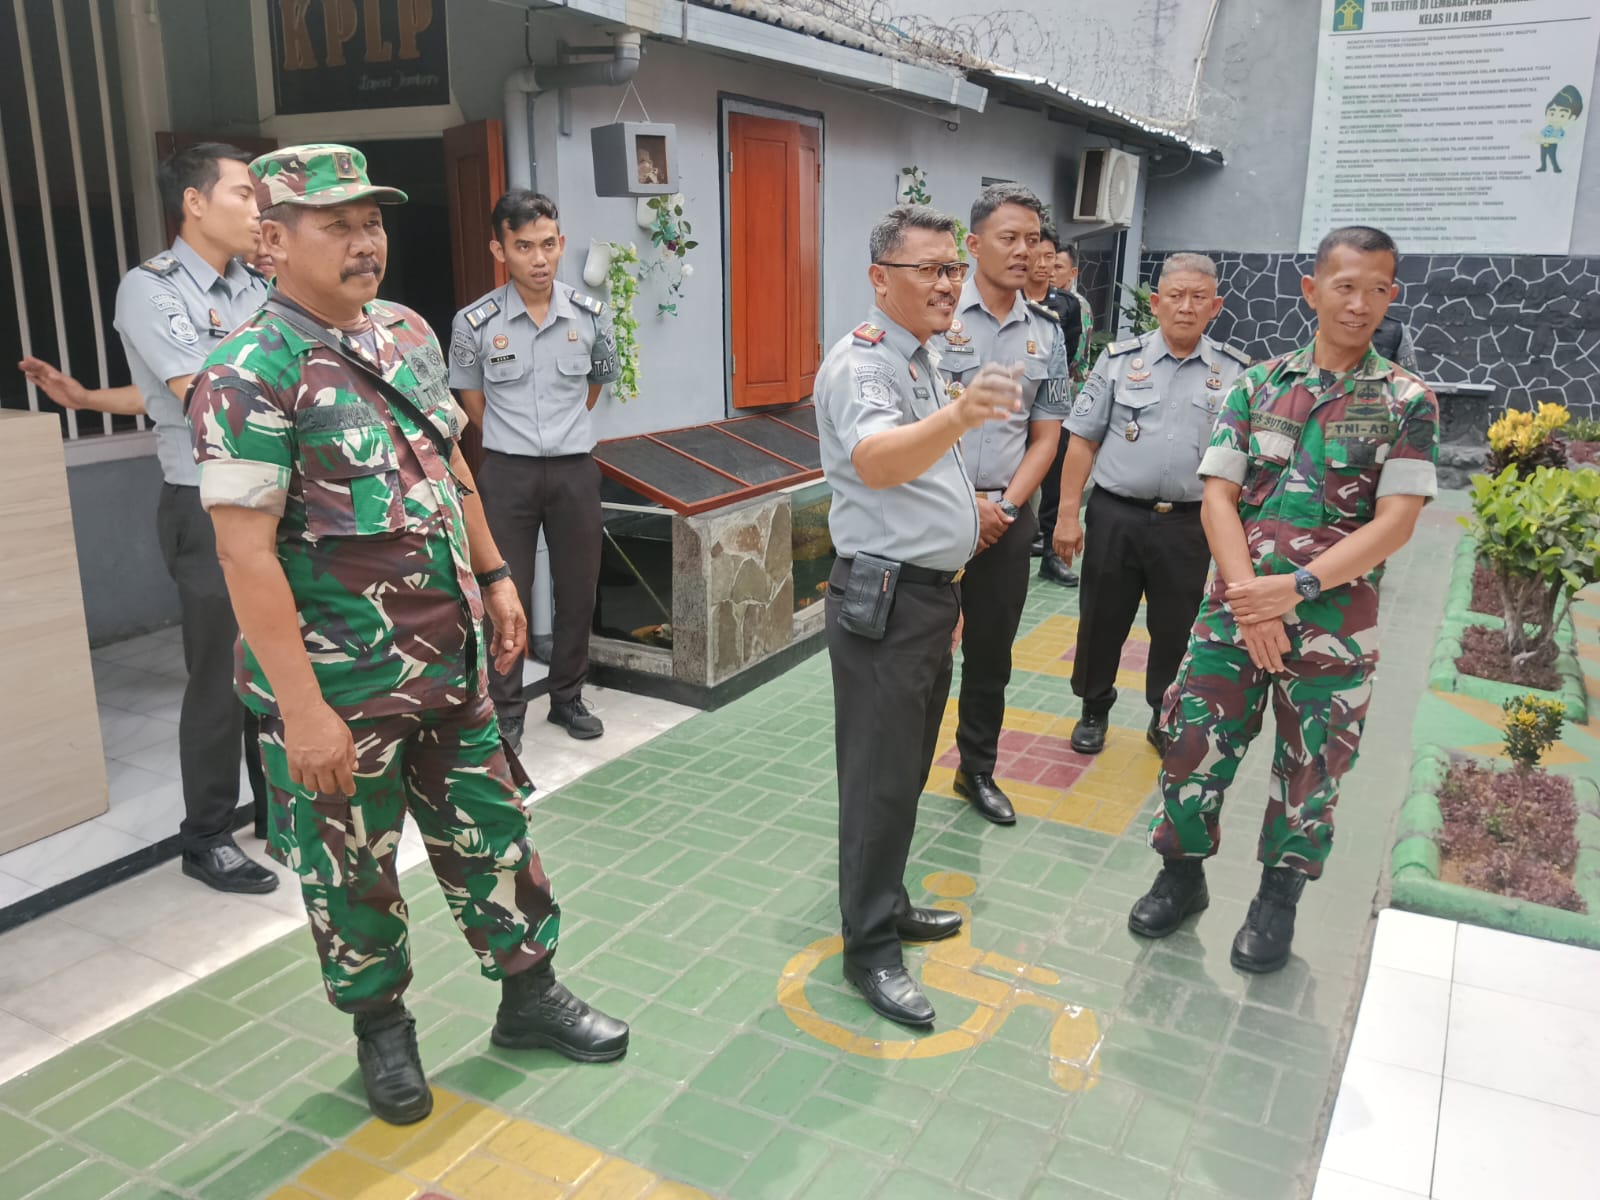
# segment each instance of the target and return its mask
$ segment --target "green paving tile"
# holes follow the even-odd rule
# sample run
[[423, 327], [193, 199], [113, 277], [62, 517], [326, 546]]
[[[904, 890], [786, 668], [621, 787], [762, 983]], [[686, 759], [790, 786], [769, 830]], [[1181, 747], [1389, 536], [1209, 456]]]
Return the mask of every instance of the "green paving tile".
[[313, 1160], [327, 1151], [328, 1147], [325, 1143], [298, 1132], [290, 1131], [276, 1134], [264, 1145], [206, 1184], [204, 1190], [205, 1200], [255, 1200], [268, 1189], [293, 1177]]
[[[330, 1140], [337, 1140], [348, 1136], [371, 1119], [371, 1113], [365, 1105], [305, 1080], [298, 1080], [279, 1090], [261, 1104], [260, 1111], [281, 1121]], [[452, 1069], [430, 1075], [430, 1082], [487, 1099], [483, 1090], [472, 1090], [457, 1076], [445, 1077]]]
[[8, 1167], [4, 1176], [4, 1183], [9, 1195], [15, 1197], [25, 1196], [51, 1182], [62, 1178], [90, 1158], [80, 1147], [56, 1140], [23, 1157]]
[[972, 1194], [948, 1182], [932, 1178], [919, 1172], [898, 1170], [885, 1180], [875, 1195], [880, 1200], [962, 1200]]
[[76, 1087], [61, 1099], [38, 1110], [35, 1117], [40, 1123], [58, 1131], [69, 1129], [111, 1107], [151, 1081], [152, 1069], [148, 1064], [135, 1061], [125, 1061]]
[[965, 1178], [969, 1190], [1000, 1200], [1009, 1200], [1024, 1195], [1029, 1181], [1037, 1172], [1050, 1150], [1050, 1142], [1039, 1137], [1035, 1131], [1017, 1125], [1002, 1123], [995, 1127], [980, 1149], [977, 1158]]
[[883, 1113], [861, 1109], [824, 1096], [813, 1095], [802, 1103], [790, 1119], [794, 1125], [877, 1154], [897, 1155], [904, 1152], [915, 1138], [915, 1127]]
[[183, 1145], [185, 1140], [182, 1136], [165, 1129], [146, 1118], [125, 1109], [113, 1109], [84, 1123], [74, 1131], [74, 1138], [102, 1154], [128, 1166], [140, 1169], [148, 1168]]
[[751, 1113], [693, 1092], [687, 1092], [679, 1096], [668, 1105], [660, 1119], [660, 1123], [698, 1135], [711, 1142], [742, 1153], [749, 1153], [763, 1144], [775, 1131], [778, 1125], [772, 1119]]
[[221, 1042], [250, 1023], [253, 1013], [216, 999], [197, 989], [190, 989], [156, 1006], [152, 1013], [168, 1024], [216, 1043]]
[[[287, 1038], [279, 1040], [275, 1048], [220, 1083], [220, 1089], [234, 1099], [246, 1102], [256, 1101], [320, 1062], [328, 1053], [324, 1047], [307, 1039]], [[483, 1028], [480, 1020], [476, 1027]]]
[[767, 1038], [751, 1033], [736, 1034], [693, 1078], [692, 1085], [696, 1091], [727, 1100], [737, 1100], [761, 1074], [774, 1064], [784, 1052], [781, 1045]]
[[630, 1068], [642, 1070], [677, 1084], [688, 1082], [705, 1064], [705, 1056], [701, 1053], [665, 1039], [647, 1038], [631, 1042], [627, 1057]]
[[284, 941], [272, 944], [237, 961], [204, 978], [197, 990], [204, 994], [225, 1001], [231, 1001], [285, 970], [297, 967], [303, 969], [308, 960], [302, 948], [303, 937], [295, 936]]
[[606, 1103], [593, 1109], [573, 1126], [574, 1134], [584, 1140], [601, 1147], [619, 1146], [658, 1114], [676, 1094], [676, 1088], [648, 1079], [635, 1078], [609, 1096]]
[[281, 1046], [286, 1036], [284, 1031], [270, 1024], [241, 1022], [242, 1027], [206, 1053], [184, 1064], [179, 1070], [184, 1076], [205, 1087], [213, 1087], [225, 1078]]
[[831, 1148], [826, 1144], [796, 1131], [784, 1129], [756, 1153], [745, 1170], [737, 1179], [730, 1190], [730, 1194], [738, 1196], [759, 1197], [763, 1200], [790, 1200], [805, 1186], [808, 1180], [830, 1156]]
[[1274, 1068], [1258, 1060], [1239, 1055], [1228, 1054], [1218, 1063], [1203, 1098], [1203, 1103], [1213, 1110], [1248, 1122], [1257, 1123], [1264, 1117], [1277, 1074]]
[[1059, 1144], [1049, 1158], [1047, 1168], [1054, 1175], [1095, 1189], [1119, 1200], [1165, 1200], [1171, 1188], [1171, 1178], [1166, 1171], [1069, 1139]]
[[154, 1019], [144, 1019], [121, 1026], [106, 1035], [106, 1044], [164, 1070], [171, 1070], [207, 1049], [210, 1045], [204, 1039]]
[[152, 1082], [128, 1099], [127, 1105], [140, 1113], [190, 1135], [201, 1132], [223, 1121], [234, 1110], [221, 1098], [175, 1078], [163, 1078]]
[[1064, 1132], [1073, 1137], [1097, 1146], [1111, 1146], [1117, 1143], [1123, 1130], [1127, 1126], [1143, 1092], [1134, 1086], [1112, 1079], [1101, 1079], [1096, 1086], [1079, 1096], [1063, 1126]]
[[786, 1049], [744, 1095], [742, 1103], [748, 1108], [778, 1116], [786, 1116], [795, 1110], [833, 1066], [833, 1058], [797, 1049]]
[[802, 1194], [808, 1200], [861, 1200], [876, 1196], [887, 1169], [882, 1161], [857, 1152], [832, 1149], [827, 1160]]
[[1169, 1170], [1175, 1167], [1194, 1122], [1194, 1109], [1190, 1106], [1164, 1100], [1158, 1097], [1147, 1096], [1142, 1098], [1122, 1144], [1122, 1151], [1126, 1156]]
[[0, 1101], [17, 1113], [28, 1114], [55, 1100], [72, 1087], [122, 1061], [123, 1056], [101, 1042], [91, 1041], [72, 1047], [0, 1088]]
[[927, 1111], [933, 1099], [925, 1090], [894, 1081], [849, 1062], [842, 1062], [833, 1069], [817, 1088], [817, 1092], [851, 1102], [873, 1110], [890, 1114], [902, 1120], [917, 1120]]
[[1232, 1157], [1219, 1151], [1202, 1146], [1191, 1150], [1185, 1162], [1182, 1173], [1185, 1179], [1210, 1187], [1235, 1200], [1297, 1200], [1302, 1191], [1297, 1179], [1291, 1175], [1270, 1171], [1255, 1163]]
[[268, 1141], [278, 1128], [272, 1121], [253, 1114], [244, 1113], [235, 1116], [156, 1168], [155, 1173], [162, 1181], [182, 1189], [198, 1189], [198, 1185]]
[[0, 1169], [8, 1167], [49, 1140], [50, 1134], [31, 1123], [9, 1113], [0, 1112]]
[[71, 1174], [35, 1193], [30, 1200], [102, 1200], [130, 1180], [130, 1175], [108, 1162], [97, 1161], [87, 1163]]

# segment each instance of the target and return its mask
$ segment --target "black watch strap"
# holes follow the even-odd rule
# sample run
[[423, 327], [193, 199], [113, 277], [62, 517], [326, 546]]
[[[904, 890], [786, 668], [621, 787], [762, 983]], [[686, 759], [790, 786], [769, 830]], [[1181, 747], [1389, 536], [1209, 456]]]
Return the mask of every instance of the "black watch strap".
[[475, 579], [481, 587], [486, 587], [501, 580], [511, 577], [512, 571], [509, 564], [503, 562], [500, 566], [487, 572], [476, 574]]

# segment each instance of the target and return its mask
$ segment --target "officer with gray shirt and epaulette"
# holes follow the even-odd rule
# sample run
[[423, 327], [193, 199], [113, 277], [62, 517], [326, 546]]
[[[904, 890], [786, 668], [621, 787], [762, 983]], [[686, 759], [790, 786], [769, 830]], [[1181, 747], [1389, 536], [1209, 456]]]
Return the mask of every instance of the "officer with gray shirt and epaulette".
[[[550, 720], [580, 740], [600, 737], [604, 726], [580, 695], [588, 671], [588, 642], [600, 569], [603, 531], [599, 470], [591, 454], [596, 441], [590, 414], [604, 385], [620, 376], [612, 318], [602, 303], [558, 281], [557, 274], [565, 242], [554, 201], [526, 189], [511, 189], [492, 210], [492, 254], [508, 268], [509, 282], [458, 312], [452, 327], [449, 385], [458, 390], [467, 415], [482, 428], [485, 457], [477, 479], [487, 519], [525, 606], [531, 594], [540, 529], [548, 544], [555, 610], [549, 678]], [[504, 738], [519, 748], [525, 720], [523, 669], [520, 661], [504, 674], [491, 666], [490, 690]]]
[[959, 691], [956, 742], [959, 758], [953, 789], [987, 820], [1005, 826], [1016, 822], [1013, 805], [994, 779], [1012, 664], [1012, 647], [1027, 596], [1031, 571], [1031, 545], [1038, 527], [1031, 500], [1052, 463], [1070, 400], [1069, 362], [1056, 313], [1027, 301], [1024, 291], [1041, 235], [1043, 204], [1033, 192], [1011, 183], [987, 187], [972, 206], [967, 247], [976, 268], [961, 290], [952, 326], [936, 339], [940, 371], [952, 393], [962, 388], [985, 363], [1022, 366], [1023, 410], [964, 435], [961, 448], [980, 513], [979, 550], [969, 565], [963, 588], [962, 678]]
[[[1077, 397], [1065, 426], [1072, 435], [1061, 475], [1061, 503], [1053, 547], [1066, 563], [1083, 552], [1077, 645], [1071, 684], [1084, 706], [1070, 743], [1080, 753], [1095, 754], [1104, 748], [1123, 647], [1143, 597], [1149, 641], [1145, 694], [1153, 713], [1145, 736], [1160, 753], [1166, 750], [1158, 719], [1162, 696], [1175, 678], [1204, 590], [1211, 557], [1201, 519], [1202, 483], [1197, 473], [1223, 396], [1251, 361], [1244, 352], [1203, 335], [1222, 307], [1215, 262], [1202, 254], [1179, 253], [1165, 259], [1151, 302], [1158, 330], [1108, 345]], [[1077, 513], [1092, 469], [1094, 486], [1082, 524]]]
[[961, 571], [979, 544], [979, 513], [958, 443], [966, 431], [1021, 411], [1021, 389], [1012, 372], [997, 366], [974, 372], [960, 398], [947, 397], [928, 339], [949, 327], [968, 264], [957, 258], [954, 219], [922, 205], [892, 210], [871, 232], [869, 278], [878, 300], [867, 321], [832, 347], [819, 368], [814, 392], [823, 471], [833, 491], [829, 522], [837, 557], [826, 588], [826, 634], [833, 675], [839, 808], [839, 872], [844, 974], [877, 1013], [913, 1027], [932, 1024], [934, 1009], [904, 966], [900, 941], [933, 941], [959, 932], [959, 914], [911, 906], [903, 881], [921, 792], [928, 775], [953, 672], [952, 640], [960, 612]]
[[241, 749], [259, 765], [259, 746], [246, 735], [247, 714], [233, 689], [236, 623], [218, 560], [212, 523], [200, 504], [198, 468], [181, 401], [193, 377], [218, 343], [260, 308], [269, 290], [263, 276], [244, 264], [255, 254], [260, 231], [249, 154], [220, 143], [200, 143], [177, 153], [161, 164], [158, 177], [164, 207], [179, 222], [180, 234], [170, 249], [128, 272], [117, 289], [114, 324], [124, 345], [132, 379], [155, 426], [157, 451], [164, 478], [157, 516], [160, 545], [179, 594], [187, 679], [177, 733], [186, 816], [180, 826], [184, 872], [221, 891], [260, 893], [276, 888], [277, 876], [243, 855], [231, 836], [239, 797]]

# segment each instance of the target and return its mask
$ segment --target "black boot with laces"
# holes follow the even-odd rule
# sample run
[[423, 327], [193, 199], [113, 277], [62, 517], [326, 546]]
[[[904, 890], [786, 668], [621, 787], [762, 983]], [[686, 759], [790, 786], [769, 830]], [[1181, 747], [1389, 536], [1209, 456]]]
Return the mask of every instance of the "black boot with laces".
[[1235, 968], [1254, 973], [1265, 973], [1279, 970], [1288, 961], [1294, 930], [1296, 908], [1308, 876], [1292, 868], [1264, 868], [1258, 894], [1251, 902], [1246, 920], [1234, 940], [1230, 959]]
[[577, 1061], [598, 1062], [619, 1058], [627, 1051], [629, 1032], [627, 1024], [596, 1010], [579, 999], [554, 977], [553, 967], [547, 964], [502, 980], [502, 997], [491, 1039], [495, 1045], [512, 1049], [549, 1048]]
[[1204, 910], [1209, 904], [1209, 895], [1205, 879], [1202, 859], [1175, 858], [1166, 860], [1148, 892], [1135, 903], [1129, 914], [1129, 927], [1137, 935], [1152, 938], [1161, 938], [1173, 933], [1187, 916]]
[[433, 1099], [421, 1065], [415, 1031], [415, 1021], [402, 1002], [396, 1001], [380, 1010], [356, 1014], [354, 1022], [359, 1066], [371, 1111], [386, 1122], [397, 1125], [411, 1124], [426, 1118], [433, 1109]]

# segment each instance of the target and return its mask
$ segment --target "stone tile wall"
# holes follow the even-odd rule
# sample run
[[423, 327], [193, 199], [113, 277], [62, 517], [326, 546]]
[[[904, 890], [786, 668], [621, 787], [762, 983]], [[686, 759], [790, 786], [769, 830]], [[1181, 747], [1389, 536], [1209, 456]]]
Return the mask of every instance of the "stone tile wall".
[[[1545, 401], [1563, 402], [1578, 416], [1600, 417], [1600, 259], [1551, 256], [1417, 256], [1402, 258], [1399, 275], [1403, 288], [1396, 307], [1410, 327], [1423, 376], [1444, 383], [1489, 383], [1496, 386], [1493, 406], [1527, 408]], [[1311, 255], [1212, 252], [1219, 265], [1225, 304], [1212, 332], [1259, 357], [1277, 355], [1310, 340], [1312, 315], [1301, 300], [1300, 277], [1310, 269]], [[1142, 262], [1142, 279], [1151, 281], [1164, 255], [1147, 253]]]

